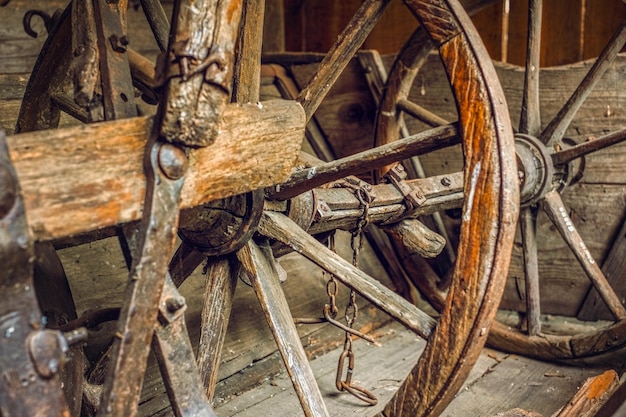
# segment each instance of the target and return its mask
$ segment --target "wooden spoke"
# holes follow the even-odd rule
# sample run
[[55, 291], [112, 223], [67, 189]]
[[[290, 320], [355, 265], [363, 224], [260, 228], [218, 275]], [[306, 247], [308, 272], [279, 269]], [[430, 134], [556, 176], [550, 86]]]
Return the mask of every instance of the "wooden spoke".
[[[626, 222], [622, 224], [621, 229], [617, 235], [602, 265], [602, 271], [610, 284], [618, 293], [623, 296], [626, 283], [624, 276], [624, 271], [626, 271]], [[577, 317], [582, 320], [596, 320], [601, 319], [609, 321], [612, 317], [598, 292], [593, 288], [589, 293], [585, 301], [579, 311]]]
[[616, 320], [618, 320], [626, 318], [626, 310], [606, 279], [600, 268], [591, 255], [582, 238], [574, 226], [565, 206], [559, 194], [555, 191], [551, 191], [544, 197], [542, 206], [573, 253], [596, 289], [601, 295], [604, 301]]
[[307, 122], [311, 118], [320, 104], [347, 64], [348, 58], [353, 56], [365, 40], [391, 0], [365, 0], [350, 22], [339, 36], [337, 41], [322, 61], [317, 72], [313, 76], [306, 87], [301, 91], [297, 99], [302, 105], [305, 110]]
[[247, 274], [250, 278], [262, 308], [275, 339], [289, 375], [306, 417], [319, 417], [328, 416], [327, 410], [302, 345], [285, 296], [281, 288], [278, 273], [273, 262], [273, 255], [267, 242], [259, 246], [250, 240], [245, 247], [238, 251], [237, 256]]
[[554, 165], [564, 164], [573, 160], [614, 145], [626, 140], [626, 128], [621, 130], [615, 131], [595, 139], [584, 142], [571, 147], [566, 148], [556, 152], [551, 155]]
[[524, 260], [524, 267], [526, 287], [526, 317], [529, 335], [533, 336], [541, 333], [540, 312], [539, 271], [538, 269], [537, 248], [536, 234], [537, 207], [528, 207], [523, 210], [520, 216], [520, 221]]
[[201, 263], [207, 259], [207, 257], [193, 246], [183, 241], [176, 250], [169, 264], [169, 270], [174, 284], [178, 287], [192, 274]]
[[397, 104], [399, 109], [404, 112], [417, 119], [427, 124], [432, 127], [437, 127], [447, 125], [450, 123], [448, 121], [435, 114], [431, 112], [419, 105], [407, 99], [400, 99]]
[[169, 20], [163, 8], [160, 0], [140, 0], [142, 7], [160, 50], [163, 52], [167, 50], [170, 28]]
[[542, 14], [543, 9], [542, 0], [531, 0], [529, 7], [528, 39], [524, 85], [520, 123], [519, 129], [520, 133], [524, 133], [532, 135], [536, 135], [540, 133], [541, 125], [541, 118], [539, 98], [539, 79]]
[[203, 301], [200, 341], [198, 345], [197, 361], [198, 367], [206, 394], [210, 401], [213, 399], [215, 386], [217, 382], [219, 366], [221, 359], [222, 349], [230, 317], [233, 299], [241, 267], [234, 256], [223, 256], [225, 257], [209, 258], [207, 268], [207, 278]]
[[447, 125], [442, 127], [429, 130], [407, 138], [402, 139], [386, 145], [381, 146], [330, 162], [321, 164], [294, 172], [287, 181], [270, 193], [272, 198], [285, 199], [293, 197], [303, 192], [326, 183], [343, 178], [347, 176], [367, 171], [373, 168], [382, 166], [390, 162], [401, 160], [409, 156], [422, 154], [458, 143], [456, 125]]
[[626, 42], [626, 20], [621, 25], [587, 74], [570, 97], [564, 106], [544, 130], [540, 136], [543, 142], [549, 146], [553, 145], [564, 137], [566, 130], [570, 124], [578, 110], [591, 91], [602, 76], [612, 63], [619, 52], [623, 47]]
[[260, 84], [261, 76], [261, 61], [262, 43], [263, 37], [258, 35], [263, 32], [265, 0], [249, 0], [244, 3], [242, 15], [242, 22], [239, 37], [239, 45], [237, 51], [238, 56], [235, 62], [235, 72], [233, 90], [234, 100], [239, 103], [255, 103], [259, 101]]
[[435, 325], [434, 319], [390, 290], [331, 251], [301, 229], [287, 217], [279, 213], [271, 212], [265, 212], [259, 227], [260, 232], [271, 239], [275, 239], [291, 247], [330, 273], [334, 274], [339, 281], [353, 289], [363, 297], [382, 310], [425, 339], [431, 334]]

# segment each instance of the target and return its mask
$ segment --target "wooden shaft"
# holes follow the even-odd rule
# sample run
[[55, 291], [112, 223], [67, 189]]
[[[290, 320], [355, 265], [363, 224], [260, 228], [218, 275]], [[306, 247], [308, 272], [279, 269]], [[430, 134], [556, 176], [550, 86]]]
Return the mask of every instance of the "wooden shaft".
[[[74, 235], [140, 219], [142, 215], [143, 201], [146, 186], [143, 171], [143, 157], [145, 142], [151, 132], [151, 118], [142, 117], [48, 131], [24, 133], [7, 137], [10, 155], [18, 175], [24, 198], [29, 227], [35, 240], [50, 240]], [[300, 105], [292, 101], [277, 100], [254, 105], [229, 105], [225, 110], [218, 137], [212, 148], [194, 149], [189, 152], [189, 168], [180, 203], [183, 208], [268, 186], [285, 180], [295, 163], [304, 133], [304, 114]]]

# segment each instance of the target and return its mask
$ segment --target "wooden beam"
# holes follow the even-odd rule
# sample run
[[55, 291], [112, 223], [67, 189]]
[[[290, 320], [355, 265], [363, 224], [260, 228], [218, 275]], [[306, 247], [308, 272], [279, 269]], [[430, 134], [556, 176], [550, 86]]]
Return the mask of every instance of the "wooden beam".
[[[14, 135], [7, 138], [11, 158], [20, 181], [29, 226], [35, 240], [52, 240], [140, 219], [145, 191], [143, 168], [144, 146], [151, 130], [152, 118], [142, 117], [55, 130], [48, 130]], [[300, 105], [292, 101], [276, 100], [253, 105], [228, 105], [219, 128], [220, 132], [212, 146], [191, 150], [189, 156], [189, 169], [181, 197], [181, 208], [191, 207], [213, 200], [276, 184], [286, 179], [295, 163], [304, 133], [304, 113]]]
[[602, 374], [587, 379], [579, 390], [573, 396], [558, 412], [554, 413], [552, 417], [594, 417], [601, 407], [616, 390], [619, 386], [619, 377], [614, 370], [608, 370]]

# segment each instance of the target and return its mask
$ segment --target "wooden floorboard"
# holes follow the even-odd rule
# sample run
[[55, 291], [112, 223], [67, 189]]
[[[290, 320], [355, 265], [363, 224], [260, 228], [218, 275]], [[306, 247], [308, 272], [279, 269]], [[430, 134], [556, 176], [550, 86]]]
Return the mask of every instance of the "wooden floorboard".
[[[569, 400], [586, 378], [602, 373], [606, 368], [580, 368], [538, 361], [515, 355], [510, 355], [490, 349], [485, 349], [461, 391], [443, 414], [444, 417], [462, 417], [491, 416], [517, 407], [537, 412], [546, 417], [551, 415]], [[396, 324], [381, 328], [376, 334], [378, 346], [362, 341], [355, 342], [356, 360], [354, 379], [362, 386], [372, 391], [379, 399], [379, 405], [374, 407], [365, 406], [348, 394], [337, 392], [333, 386], [340, 348], [312, 360], [312, 365], [331, 416], [341, 417], [358, 415], [366, 417], [375, 415], [391, 397], [416, 360], [424, 345], [422, 341]], [[287, 375], [283, 372], [276, 377], [267, 379], [263, 385], [234, 397], [220, 398], [217, 392], [216, 412], [221, 417], [246, 417], [259, 416], [282, 417], [303, 415]]]

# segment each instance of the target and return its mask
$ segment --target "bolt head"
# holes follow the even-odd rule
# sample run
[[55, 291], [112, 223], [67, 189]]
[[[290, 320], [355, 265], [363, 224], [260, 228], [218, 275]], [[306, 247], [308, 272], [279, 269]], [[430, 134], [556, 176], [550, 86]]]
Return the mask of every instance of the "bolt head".
[[174, 296], [172, 297], [168, 297], [165, 302], [167, 308], [169, 312], [175, 312], [179, 310], [185, 306], [185, 299], [181, 296]]
[[177, 180], [184, 176], [187, 168], [188, 161], [185, 152], [180, 148], [172, 144], [167, 143], [160, 146], [158, 153], [158, 160], [159, 168], [166, 177], [172, 180]]

